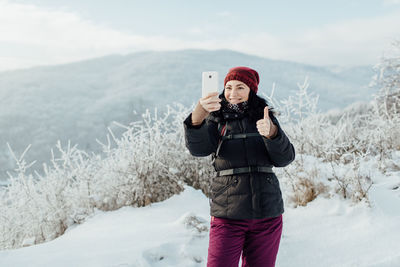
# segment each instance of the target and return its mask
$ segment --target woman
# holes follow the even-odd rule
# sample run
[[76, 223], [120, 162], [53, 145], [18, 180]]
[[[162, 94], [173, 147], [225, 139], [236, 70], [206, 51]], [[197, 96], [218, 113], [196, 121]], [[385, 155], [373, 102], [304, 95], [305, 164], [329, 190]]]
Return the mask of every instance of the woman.
[[207, 267], [224, 267], [237, 266], [242, 253], [242, 266], [274, 266], [282, 232], [282, 215], [284, 211], [281, 191], [276, 175], [272, 172], [272, 167], [284, 167], [293, 161], [295, 156], [294, 148], [280, 126], [272, 111], [268, 109], [266, 101], [257, 95], [259, 80], [258, 74], [255, 70], [245, 67], [237, 67], [229, 70], [224, 80], [224, 91], [217, 97], [219, 93], [213, 93], [201, 99], [192, 113], [188, 116], [184, 122], [186, 145], [192, 155], [201, 157], [213, 154], [213, 164], [218, 175], [211, 181], [210, 194], [211, 223]]

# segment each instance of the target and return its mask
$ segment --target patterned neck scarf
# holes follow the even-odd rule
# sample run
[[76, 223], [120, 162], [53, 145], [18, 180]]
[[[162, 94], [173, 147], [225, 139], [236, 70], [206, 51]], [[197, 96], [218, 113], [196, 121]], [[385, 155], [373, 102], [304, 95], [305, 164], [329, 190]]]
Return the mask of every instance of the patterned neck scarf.
[[228, 102], [225, 98], [222, 98], [221, 104], [222, 108], [221, 106], [223, 112], [231, 112], [243, 114], [247, 111], [249, 107], [248, 105], [248, 101], [241, 102], [237, 104], [232, 104]]

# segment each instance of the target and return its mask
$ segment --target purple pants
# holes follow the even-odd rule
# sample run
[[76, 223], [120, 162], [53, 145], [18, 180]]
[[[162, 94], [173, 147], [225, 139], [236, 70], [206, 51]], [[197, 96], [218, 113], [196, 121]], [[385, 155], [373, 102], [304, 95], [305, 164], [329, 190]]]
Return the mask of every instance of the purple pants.
[[242, 253], [242, 267], [268, 267], [275, 266], [276, 257], [278, 252], [282, 231], [282, 215], [277, 216], [279, 217], [259, 219], [233, 220], [211, 216], [210, 236], [209, 243], [207, 263], [207, 267], [238, 267], [239, 260]]

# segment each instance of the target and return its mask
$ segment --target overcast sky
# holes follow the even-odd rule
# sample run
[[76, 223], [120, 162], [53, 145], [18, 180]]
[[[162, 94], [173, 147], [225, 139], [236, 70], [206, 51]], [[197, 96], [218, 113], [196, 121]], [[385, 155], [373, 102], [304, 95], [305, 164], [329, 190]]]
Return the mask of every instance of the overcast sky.
[[289, 1], [232, 1], [136, 0], [11, 0], [0, 0], [0, 70], [23, 68], [32, 66], [64, 63], [111, 54], [123, 54], [146, 50], [173, 50], [189, 48], [208, 49], [230, 49], [268, 58], [294, 61], [316, 65], [338, 65], [347, 66], [375, 64], [392, 41], [400, 38], [400, 0], [348, 0], [326, 1], [319, 0]]

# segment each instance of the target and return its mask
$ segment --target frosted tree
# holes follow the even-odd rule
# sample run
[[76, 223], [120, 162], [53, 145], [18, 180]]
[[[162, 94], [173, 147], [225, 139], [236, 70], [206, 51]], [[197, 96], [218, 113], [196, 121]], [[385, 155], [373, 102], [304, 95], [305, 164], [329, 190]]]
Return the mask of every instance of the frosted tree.
[[[376, 148], [377, 152], [380, 156], [380, 162], [383, 162], [383, 159], [387, 159], [392, 150], [400, 150], [400, 100], [400, 41], [398, 40], [393, 42], [390, 50], [386, 52], [386, 55], [382, 57], [379, 63], [374, 68], [377, 73], [373, 78], [372, 85], [377, 86], [379, 90], [376, 96], [373, 104], [375, 116], [373, 122], [375, 129], [372, 133], [374, 134], [373, 139], [376, 140]], [[385, 164], [380, 168], [385, 170]]]
[[392, 42], [392, 49], [386, 53], [388, 55], [383, 56], [380, 62], [374, 67], [379, 73], [374, 77], [373, 84], [378, 85], [380, 89], [377, 97], [381, 114], [390, 118], [396, 116], [398, 117], [400, 113], [400, 41], [399, 40]]

